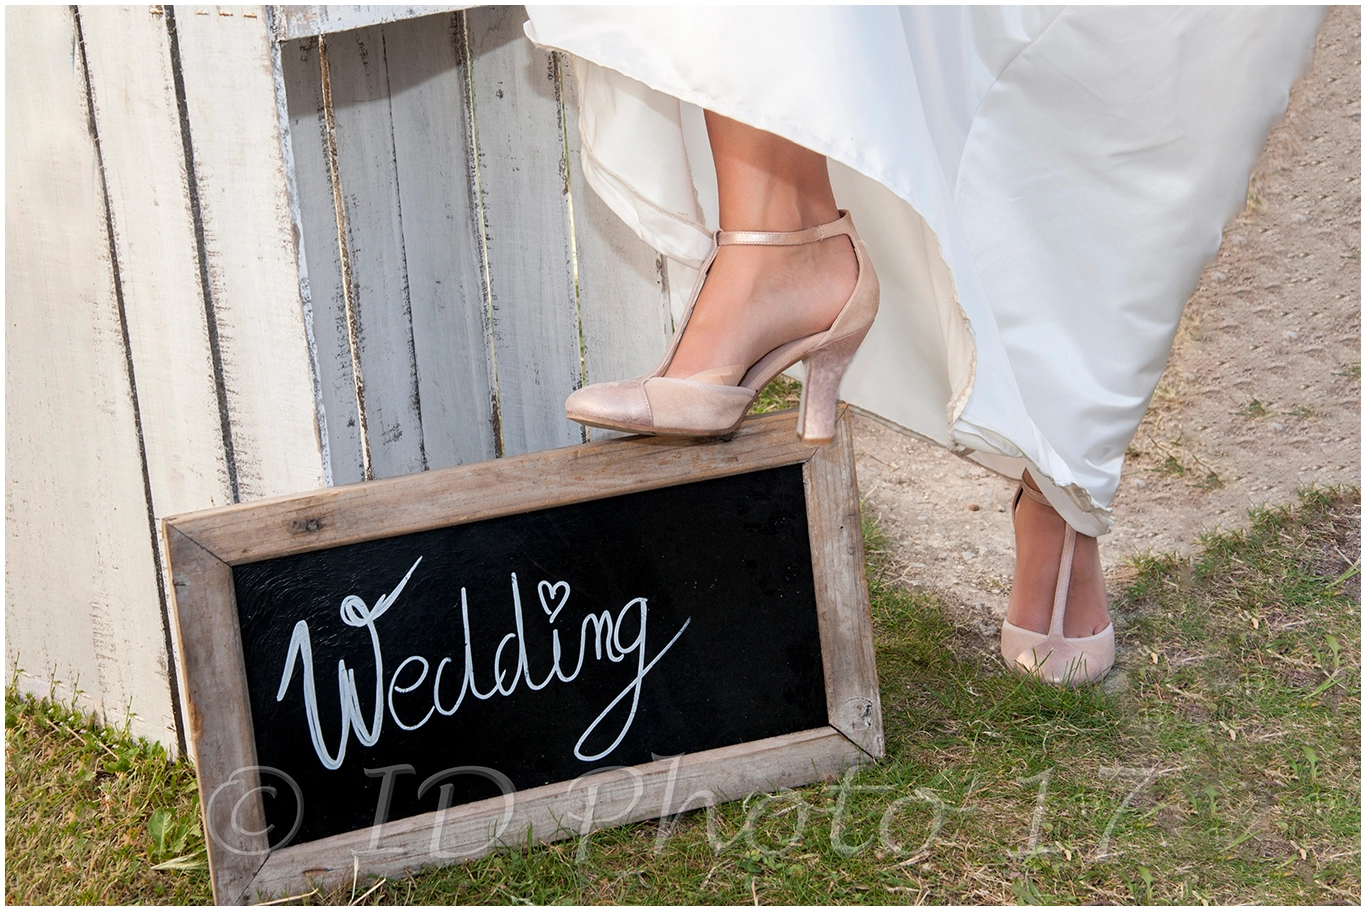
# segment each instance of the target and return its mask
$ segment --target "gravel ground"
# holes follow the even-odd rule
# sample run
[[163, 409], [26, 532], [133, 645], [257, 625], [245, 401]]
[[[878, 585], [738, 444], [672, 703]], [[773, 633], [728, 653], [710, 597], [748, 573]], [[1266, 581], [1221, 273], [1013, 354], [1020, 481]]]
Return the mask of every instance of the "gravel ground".
[[[1313, 67], [1294, 89], [1285, 119], [1272, 133], [1251, 177], [1247, 209], [1226, 228], [1218, 259], [1207, 268], [1185, 311], [1171, 360], [1132, 445], [1114, 507], [1115, 529], [1100, 542], [1112, 598], [1126, 577], [1126, 558], [1138, 552], [1189, 551], [1203, 531], [1242, 526], [1250, 505], [1292, 503], [1300, 484], [1360, 483], [1360, 8], [1335, 7], [1320, 30]], [[1013, 535], [1007, 509], [1014, 483], [861, 416], [854, 427], [861, 494], [893, 543], [893, 561], [904, 583], [941, 591], [961, 627], [978, 629], [986, 640], [995, 640], [1006, 608], [1013, 567]]]

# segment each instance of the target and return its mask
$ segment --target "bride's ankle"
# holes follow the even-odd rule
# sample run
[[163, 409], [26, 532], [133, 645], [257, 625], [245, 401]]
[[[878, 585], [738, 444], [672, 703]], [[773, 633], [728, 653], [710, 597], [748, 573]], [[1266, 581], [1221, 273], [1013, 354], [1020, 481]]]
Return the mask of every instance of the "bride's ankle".
[[[1027, 497], [1022, 497], [1013, 517], [1016, 534], [1016, 567], [1007, 619], [1017, 626], [1041, 633], [1047, 631], [1051, 617], [1066, 523], [1056, 511]], [[1064, 635], [1074, 637], [1091, 635], [1102, 631], [1109, 624], [1108, 607], [1097, 539], [1077, 534], [1064, 626]], [[1038, 490], [1027, 475], [1024, 482], [1032, 489]]]
[[766, 353], [786, 343], [827, 330], [850, 297], [857, 283], [858, 259], [851, 242], [843, 235], [797, 246], [723, 246], [707, 276], [685, 334], [665, 375], [684, 378], [710, 368], [751, 365]]
[[834, 222], [841, 217], [833, 199], [813, 199], [807, 194], [792, 193], [790, 185], [780, 184], [767, 191], [754, 193], [746, 203], [734, 203], [722, 206], [719, 219], [721, 230], [728, 231], [769, 232], [795, 232]]

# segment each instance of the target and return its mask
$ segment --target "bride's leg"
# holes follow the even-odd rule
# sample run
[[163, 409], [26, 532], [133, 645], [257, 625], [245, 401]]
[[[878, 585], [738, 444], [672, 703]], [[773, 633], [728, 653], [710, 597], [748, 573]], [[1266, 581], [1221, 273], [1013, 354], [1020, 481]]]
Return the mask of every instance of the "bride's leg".
[[[842, 235], [819, 243], [787, 247], [726, 246], [718, 253], [686, 331], [666, 375], [687, 376], [707, 369], [738, 364], [748, 366], [778, 345], [827, 329], [852, 292], [858, 273], [853, 247]], [[724, 230], [795, 231], [836, 220], [838, 216], [824, 156], [782, 138], [707, 111], [706, 120], [718, 181], [720, 226]]]
[[[1065, 528], [1064, 520], [1054, 511], [1023, 496], [1014, 517], [1017, 550], [1015, 576], [1006, 617], [1013, 625], [1045, 634], [1049, 628]], [[1071, 638], [1091, 635], [1103, 631], [1109, 621], [1103, 577], [1096, 538], [1078, 534], [1062, 635]], [[1025, 482], [1037, 490], [1026, 471]]]

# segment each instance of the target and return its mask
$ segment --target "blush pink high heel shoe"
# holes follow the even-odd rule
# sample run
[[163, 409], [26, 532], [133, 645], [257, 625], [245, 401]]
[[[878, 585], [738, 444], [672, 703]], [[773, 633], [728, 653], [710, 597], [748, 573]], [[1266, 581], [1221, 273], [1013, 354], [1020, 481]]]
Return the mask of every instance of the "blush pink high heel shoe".
[[[642, 434], [697, 436], [722, 436], [737, 429], [764, 385], [800, 360], [806, 368], [797, 424], [798, 436], [807, 444], [822, 445], [833, 440], [838, 392], [842, 376], [872, 324], [879, 306], [879, 283], [868, 256], [847, 211], [841, 210], [839, 220], [798, 232], [716, 231], [711, 253], [701, 267], [685, 314], [663, 359], [651, 374], [627, 380], [593, 384], [573, 392], [566, 401], [567, 418], [591, 426]], [[812, 243], [840, 235], [849, 236], [856, 255], [859, 276], [850, 296], [828, 330], [786, 343], [768, 352], [753, 364], [714, 368], [681, 378], [664, 376], [673, 358], [709, 270], [720, 247], [732, 244], [789, 245]]]
[[[1020, 673], [1034, 675], [1051, 684], [1071, 686], [1100, 680], [1112, 667], [1115, 660], [1115, 633], [1113, 622], [1099, 633], [1084, 637], [1068, 638], [1062, 634], [1071, 578], [1077, 533], [1070, 525], [1066, 525], [1049, 631], [1046, 635], [1004, 621], [1001, 634], [1001, 652], [1008, 666]], [[1012, 502], [1012, 517], [1018, 506], [1021, 495], [1052, 509], [1045, 496], [1022, 483]]]

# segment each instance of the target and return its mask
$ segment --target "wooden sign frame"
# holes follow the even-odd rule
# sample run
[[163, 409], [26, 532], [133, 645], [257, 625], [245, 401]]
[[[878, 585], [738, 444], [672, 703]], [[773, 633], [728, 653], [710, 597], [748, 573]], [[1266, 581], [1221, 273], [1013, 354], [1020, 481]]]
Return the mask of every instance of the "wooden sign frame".
[[[834, 444], [816, 450], [797, 441], [793, 411], [751, 418], [730, 440], [681, 441], [642, 437], [606, 441], [170, 517], [162, 523], [173, 583], [183, 699], [194, 753], [214, 896], [218, 903], [242, 903], [351, 879], [357, 856], [364, 871], [384, 876], [483, 855], [503, 844], [544, 842], [681, 811], [680, 802], [701, 792], [708, 804], [836, 777], [847, 767], [883, 757], [884, 743], [865, 573], [850, 416], [843, 408]], [[235, 565], [620, 495], [794, 464], [802, 466], [829, 724], [817, 728], [592, 775], [591, 808], [582, 781], [554, 783], [383, 824], [272, 850], [269, 845], [255, 744], [232, 574]], [[233, 845], [216, 833], [235, 832]]]

